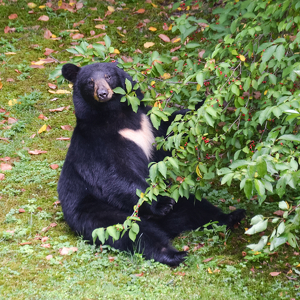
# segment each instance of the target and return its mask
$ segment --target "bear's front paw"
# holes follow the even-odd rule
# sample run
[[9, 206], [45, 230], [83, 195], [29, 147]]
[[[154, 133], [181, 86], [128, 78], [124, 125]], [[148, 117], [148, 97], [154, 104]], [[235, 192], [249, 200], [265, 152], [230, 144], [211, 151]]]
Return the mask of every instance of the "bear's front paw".
[[246, 217], [246, 210], [242, 209], [238, 209], [234, 211], [227, 215], [228, 217], [227, 224], [228, 228], [234, 228], [235, 225], [239, 223], [240, 223], [240, 221]]
[[162, 217], [166, 215], [171, 211], [172, 211], [173, 207], [175, 204], [176, 203], [175, 200], [167, 197], [162, 197], [164, 198], [159, 198], [157, 202], [156, 201], [152, 201], [155, 203], [152, 203], [151, 208], [153, 215], [160, 217]]

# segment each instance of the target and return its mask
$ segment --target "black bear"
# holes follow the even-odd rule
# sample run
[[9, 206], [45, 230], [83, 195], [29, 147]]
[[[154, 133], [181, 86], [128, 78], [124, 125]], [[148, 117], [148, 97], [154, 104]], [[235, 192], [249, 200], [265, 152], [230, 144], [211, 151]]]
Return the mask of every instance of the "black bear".
[[[95, 63], [81, 68], [71, 64], [65, 64], [62, 69], [62, 76], [73, 83], [73, 98], [77, 122], [62, 170], [58, 185], [58, 192], [64, 215], [65, 220], [74, 231], [83, 236], [85, 240], [92, 242], [92, 233], [94, 229], [124, 222], [131, 213], [138, 200], [136, 193], [137, 188], [144, 192], [148, 186], [146, 179], [149, 173], [148, 164], [152, 161], [159, 161], [167, 154], [162, 150], [156, 150], [153, 144], [155, 137], [165, 135], [168, 126], [178, 113], [185, 114], [187, 110], [180, 111], [172, 115], [169, 121], [163, 124], [158, 131], [154, 129], [147, 115], [149, 107], [141, 105], [136, 114], [128, 104], [120, 101], [121, 95], [113, 92], [114, 88], [121, 87], [125, 90], [125, 81], [126, 77], [134, 85], [132, 78], [114, 63]], [[155, 260], [171, 266], [176, 266], [183, 262], [187, 253], [183, 251], [179, 252], [170, 245], [170, 241], [184, 231], [196, 229], [211, 221], [217, 221], [230, 227], [239, 222], [245, 216], [245, 210], [239, 209], [227, 215], [206, 200], [198, 201], [192, 195], [189, 199], [181, 198], [177, 203], [172, 199], [161, 196], [150, 205], [145, 203], [141, 206], [139, 214], [141, 221], [139, 223], [140, 231], [134, 244], [126, 233], [121, 239], [114, 241], [110, 238], [106, 243], [117, 249], [128, 251], [137, 251], [143, 254], [145, 258]], [[137, 98], [144, 99], [141, 91], [137, 90]]]

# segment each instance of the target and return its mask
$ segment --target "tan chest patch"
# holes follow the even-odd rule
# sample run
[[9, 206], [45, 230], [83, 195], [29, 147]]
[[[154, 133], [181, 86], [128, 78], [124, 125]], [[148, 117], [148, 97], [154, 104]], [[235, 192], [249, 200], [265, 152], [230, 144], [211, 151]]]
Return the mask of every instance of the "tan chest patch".
[[144, 152], [147, 158], [150, 159], [152, 155], [154, 149], [153, 145], [155, 141], [155, 138], [152, 131], [152, 127], [150, 122], [146, 115], [142, 114], [141, 124], [141, 128], [138, 130], [127, 129], [123, 129], [119, 131], [119, 134], [125, 138], [132, 141], [140, 147]]

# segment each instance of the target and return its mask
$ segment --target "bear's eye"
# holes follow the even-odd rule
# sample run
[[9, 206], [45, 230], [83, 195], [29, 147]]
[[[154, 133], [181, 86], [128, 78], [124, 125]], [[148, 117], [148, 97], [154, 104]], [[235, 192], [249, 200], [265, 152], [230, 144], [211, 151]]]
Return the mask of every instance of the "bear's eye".
[[94, 81], [93, 80], [89, 80], [88, 84], [91, 86], [94, 86]]
[[109, 75], [105, 75], [106, 79], [109, 80], [111, 79], [111, 76]]

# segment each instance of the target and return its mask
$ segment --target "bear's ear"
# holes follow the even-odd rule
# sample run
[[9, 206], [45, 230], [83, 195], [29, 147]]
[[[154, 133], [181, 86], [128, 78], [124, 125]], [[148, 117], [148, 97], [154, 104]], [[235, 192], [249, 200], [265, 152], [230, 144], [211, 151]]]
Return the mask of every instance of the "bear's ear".
[[75, 82], [77, 75], [80, 69], [80, 68], [73, 64], [65, 64], [62, 69], [62, 74], [64, 78], [73, 83]]

